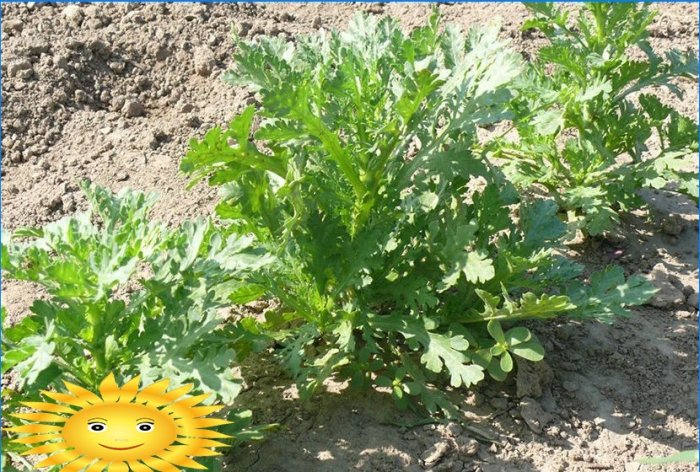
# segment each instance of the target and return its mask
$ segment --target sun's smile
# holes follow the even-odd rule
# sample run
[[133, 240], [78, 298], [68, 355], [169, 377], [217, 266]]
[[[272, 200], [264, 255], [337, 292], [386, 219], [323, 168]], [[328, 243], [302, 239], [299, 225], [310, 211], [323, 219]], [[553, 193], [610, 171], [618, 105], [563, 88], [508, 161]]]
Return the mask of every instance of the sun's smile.
[[133, 446], [127, 447], [118, 448], [120, 447], [113, 447], [98, 443], [101, 446], [109, 449], [116, 450], [127, 450], [136, 448], [142, 446], [143, 444], [144, 443]]
[[[23, 405], [39, 411], [32, 413], [20, 413], [13, 416], [34, 422], [7, 430], [28, 434], [13, 441], [34, 446], [24, 454], [48, 454], [36, 467], [64, 466], [61, 470], [65, 472], [93, 471], [128, 472], [178, 471], [182, 468], [204, 469], [192, 457], [218, 455], [214, 448], [227, 445], [214, 439], [230, 437], [207, 428], [230, 423], [222, 419], [205, 417], [223, 407], [200, 405], [209, 395], [186, 396], [193, 385], [188, 385], [167, 391], [168, 380], [160, 381], [138, 390], [139, 378], [135, 378], [120, 387], [111, 374], [101, 383], [98, 395], [74, 384], [66, 383], [69, 394], [56, 392], [41, 392], [58, 403], [29, 402]], [[110, 446], [129, 443], [133, 445]]]

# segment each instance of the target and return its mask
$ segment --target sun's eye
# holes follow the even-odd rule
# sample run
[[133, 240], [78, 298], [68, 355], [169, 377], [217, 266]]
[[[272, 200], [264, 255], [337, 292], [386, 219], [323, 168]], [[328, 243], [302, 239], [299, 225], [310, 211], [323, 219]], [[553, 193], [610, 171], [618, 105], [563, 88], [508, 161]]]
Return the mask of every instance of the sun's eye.
[[140, 432], [150, 432], [152, 431], [154, 427], [153, 423], [146, 422], [142, 422], [137, 424], [137, 430]]
[[105, 431], [107, 429], [106, 424], [99, 422], [92, 422], [88, 424], [88, 429], [92, 432], [100, 433]]

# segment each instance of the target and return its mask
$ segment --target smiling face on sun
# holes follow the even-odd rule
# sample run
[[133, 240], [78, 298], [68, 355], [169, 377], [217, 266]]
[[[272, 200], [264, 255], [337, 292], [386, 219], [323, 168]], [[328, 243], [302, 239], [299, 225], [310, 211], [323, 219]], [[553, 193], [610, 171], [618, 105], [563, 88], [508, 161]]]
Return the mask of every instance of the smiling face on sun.
[[46, 391], [41, 393], [57, 402], [27, 402], [22, 404], [36, 411], [31, 413], [17, 413], [12, 416], [31, 422], [5, 430], [23, 435], [12, 442], [32, 446], [22, 454], [48, 454], [47, 458], [36, 465], [37, 469], [54, 466], [63, 466], [62, 472], [96, 471], [127, 472], [179, 471], [179, 467], [205, 469], [192, 457], [218, 455], [214, 448], [227, 446], [215, 439], [231, 437], [208, 428], [230, 423], [224, 419], [205, 417], [221, 409], [220, 405], [200, 405], [209, 395], [186, 396], [194, 385], [187, 385], [168, 391], [169, 381], [162, 380], [139, 390], [139, 377], [132, 379], [120, 387], [111, 373], [99, 386], [100, 396], [68, 381], [64, 382], [70, 394]]
[[65, 422], [63, 437], [67, 445], [73, 447], [79, 454], [105, 460], [135, 460], [147, 458], [161, 452], [173, 443], [177, 437], [177, 429], [174, 419], [155, 408], [144, 405], [115, 403], [88, 407], [77, 413]]

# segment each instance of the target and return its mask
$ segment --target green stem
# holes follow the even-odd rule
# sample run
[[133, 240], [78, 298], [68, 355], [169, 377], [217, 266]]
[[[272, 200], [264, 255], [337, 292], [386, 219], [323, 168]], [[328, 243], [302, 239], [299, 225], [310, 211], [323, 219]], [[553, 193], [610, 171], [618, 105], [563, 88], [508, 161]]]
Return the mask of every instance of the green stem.
[[323, 145], [330, 154], [332, 159], [337, 163], [342, 172], [353, 188], [358, 199], [362, 198], [366, 192], [365, 186], [360, 179], [358, 174], [343, 149], [339, 139], [335, 134], [331, 133], [322, 121], [322, 120], [308, 112], [302, 114], [302, 120], [309, 129], [312, 135], [319, 139]]

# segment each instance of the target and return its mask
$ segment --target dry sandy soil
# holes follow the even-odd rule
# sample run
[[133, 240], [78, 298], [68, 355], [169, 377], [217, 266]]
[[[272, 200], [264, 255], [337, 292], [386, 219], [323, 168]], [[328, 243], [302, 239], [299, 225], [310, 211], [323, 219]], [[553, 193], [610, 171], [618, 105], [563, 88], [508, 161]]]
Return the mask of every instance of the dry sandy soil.
[[[244, 370], [249, 387], [240, 400], [255, 411], [257, 422], [279, 422], [281, 426], [264, 441], [238, 448], [227, 459], [226, 471], [374, 471], [411, 470], [543, 472], [605, 470], [632, 472], [651, 469], [634, 463], [637, 458], [693, 448], [697, 445], [697, 208], [689, 201], [661, 193], [648, 193], [656, 212], [627, 219], [624, 238], [614, 242], [597, 240], [571, 249], [590, 266], [600, 266], [618, 257], [628, 273], [645, 273], [664, 290], [653, 304], [636, 310], [634, 317], [608, 326], [574, 322], [533, 326], [548, 351], [545, 364], [521, 367], [517, 376], [504, 384], [486, 384], [463, 395], [463, 405], [475, 424], [500, 438], [494, 445], [476, 443], [459, 426], [396, 424], [417, 419], [399, 416], [388, 397], [379, 393], [355, 394], [333, 385], [304, 407], [294, 400], [294, 390], [284, 375], [264, 363]], [[430, 8], [422, 4], [270, 4], [214, 5], [192, 4], [2, 4], [2, 215], [5, 230], [53, 221], [85, 205], [75, 183], [85, 177], [116, 190], [124, 186], [158, 192], [162, 199], [154, 216], [173, 222], [209, 212], [216, 194], [204, 186], [188, 192], [177, 167], [192, 136], [200, 136], [213, 125], [227, 121], [251, 99], [249, 93], [224, 85], [218, 77], [230, 65], [232, 25], [246, 37], [311, 32], [320, 28], [342, 28], [356, 10], [396, 16], [407, 29], [423, 22]], [[542, 40], [520, 34], [519, 27], [528, 13], [521, 4], [440, 4], [445, 20], [466, 27], [502, 17], [503, 32], [521, 52], [533, 52]], [[651, 29], [653, 46], [661, 51], [674, 48], [698, 50], [698, 4], [657, 4], [660, 13]], [[37, 293], [11, 283], [3, 283], [3, 299], [12, 319], [21, 316]], [[683, 84], [687, 99], [672, 101], [685, 115], [697, 116], [697, 84]], [[695, 466], [681, 465], [666, 470], [695, 470]]]

